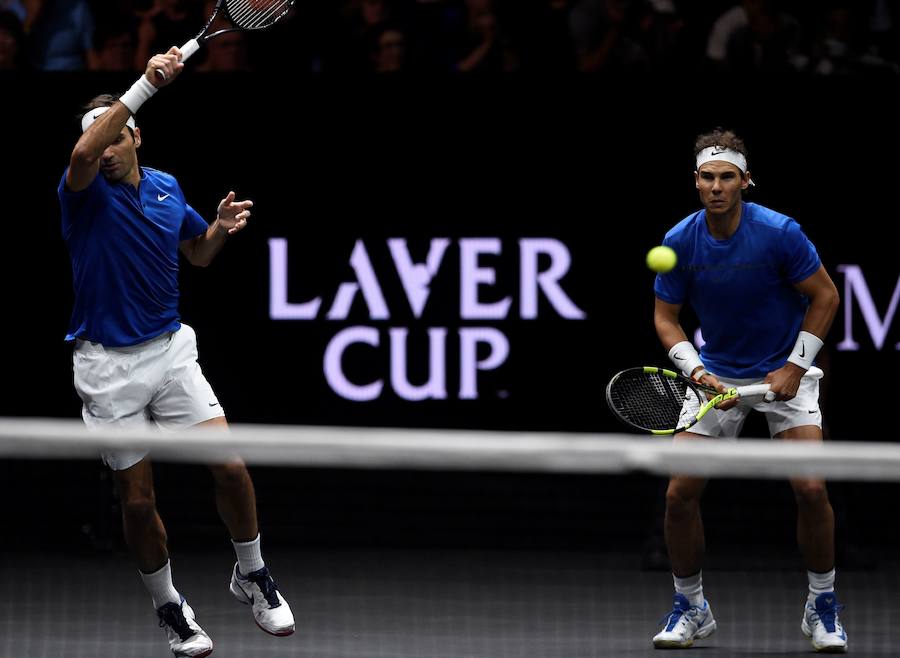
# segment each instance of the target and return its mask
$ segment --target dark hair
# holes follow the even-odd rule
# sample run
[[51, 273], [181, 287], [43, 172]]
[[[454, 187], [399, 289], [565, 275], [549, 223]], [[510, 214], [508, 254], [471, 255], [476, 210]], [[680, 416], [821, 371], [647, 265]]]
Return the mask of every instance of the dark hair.
[[111, 107], [119, 98], [121, 94], [101, 94], [91, 99], [88, 103], [83, 106], [81, 117], [89, 111], [101, 107]]
[[743, 140], [734, 131], [725, 129], [721, 127], [716, 127], [713, 131], [699, 135], [696, 139], [694, 149], [695, 158], [703, 149], [713, 146], [729, 148], [740, 153], [749, 160], [749, 155]]

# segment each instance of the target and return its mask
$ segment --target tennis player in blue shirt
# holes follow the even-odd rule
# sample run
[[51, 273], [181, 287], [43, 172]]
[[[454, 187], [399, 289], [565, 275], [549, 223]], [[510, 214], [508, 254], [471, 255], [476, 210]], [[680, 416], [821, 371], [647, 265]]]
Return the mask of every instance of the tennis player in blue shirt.
[[[698, 436], [735, 438], [752, 408], [764, 413], [774, 439], [822, 441], [822, 417], [818, 402], [819, 380], [824, 373], [813, 364], [839, 305], [839, 295], [811, 242], [793, 219], [755, 203], [744, 202], [742, 194], [752, 184], [744, 142], [733, 131], [717, 130], [697, 137], [695, 183], [704, 209], [687, 216], [667, 233], [663, 243], [676, 251], [678, 267], [655, 278], [655, 328], [673, 363], [689, 377], [716, 388], [765, 382], [772, 387], [767, 399], [730, 400], [675, 439], [682, 440]], [[701, 586], [705, 543], [699, 503], [707, 480], [695, 477], [672, 476], [666, 496], [665, 536], [675, 582], [674, 604], [661, 631], [652, 639], [656, 648], [685, 648], [715, 631], [716, 623]], [[797, 540], [808, 570], [809, 591], [800, 628], [818, 651], [844, 652], [848, 638], [838, 618], [839, 605], [834, 592], [834, 519], [824, 480], [797, 478], [791, 480], [798, 511]], [[680, 309], [688, 302], [697, 314], [705, 343], [698, 354], [679, 322]]]
[[[246, 227], [252, 202], [236, 200], [232, 191], [219, 203], [214, 223], [208, 225], [187, 202], [174, 176], [138, 164], [137, 153], [142, 137], [133, 117], [143, 102], [177, 78], [183, 67], [177, 47], [149, 59], [145, 74], [123, 96], [98, 95], [88, 105], [82, 119], [82, 132], [58, 188], [62, 217], [62, 229], [72, 262], [75, 302], [67, 340], [74, 341], [74, 383], [83, 404], [82, 414], [87, 427], [134, 427], [152, 423], [166, 430], [202, 426], [226, 429], [225, 413], [198, 364], [195, 331], [178, 320], [179, 251], [192, 265], [207, 266], [231, 236]], [[194, 612], [173, 584], [165, 529], [156, 508], [151, 464], [146, 452], [112, 450], [102, 456], [113, 472], [121, 503], [126, 541], [137, 558], [140, 571], [175, 656], [208, 656], [214, 644], [196, 621]], [[294, 618], [261, 557], [253, 483], [242, 461], [223, 455], [222, 463], [211, 465], [218, 510], [231, 535], [237, 558], [231, 577], [230, 591], [241, 602], [250, 604], [258, 626], [273, 635], [288, 635], [294, 632]]]

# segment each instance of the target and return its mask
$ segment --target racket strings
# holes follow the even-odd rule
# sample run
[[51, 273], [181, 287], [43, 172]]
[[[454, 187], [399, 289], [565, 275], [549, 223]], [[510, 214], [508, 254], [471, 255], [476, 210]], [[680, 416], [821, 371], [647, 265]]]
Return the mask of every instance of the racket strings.
[[228, 0], [226, 3], [229, 16], [235, 25], [244, 29], [258, 29], [268, 27], [284, 15], [293, 3], [293, 0]]
[[618, 412], [632, 424], [648, 429], [673, 429], [683, 425], [682, 418], [686, 419], [697, 414], [701, 406], [696, 395], [684, 382], [654, 373], [622, 373], [610, 390], [610, 400]]

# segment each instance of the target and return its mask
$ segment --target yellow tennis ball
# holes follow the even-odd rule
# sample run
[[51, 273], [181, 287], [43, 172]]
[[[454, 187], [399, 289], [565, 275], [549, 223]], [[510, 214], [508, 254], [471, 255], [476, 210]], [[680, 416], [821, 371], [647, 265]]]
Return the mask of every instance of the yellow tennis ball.
[[646, 260], [647, 267], [658, 273], [664, 273], [668, 272], [674, 268], [677, 262], [677, 256], [675, 251], [671, 248], [667, 246], [656, 246], [647, 253]]

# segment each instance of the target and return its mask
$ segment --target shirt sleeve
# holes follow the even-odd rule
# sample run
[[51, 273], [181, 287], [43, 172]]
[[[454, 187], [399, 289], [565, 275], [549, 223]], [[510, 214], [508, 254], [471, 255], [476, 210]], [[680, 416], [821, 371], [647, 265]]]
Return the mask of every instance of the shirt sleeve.
[[667, 238], [663, 241], [663, 245], [671, 247], [676, 253], [678, 261], [675, 268], [666, 273], [657, 274], [654, 285], [654, 294], [663, 301], [672, 304], [682, 304], [686, 301], [688, 286], [688, 276], [687, 271], [682, 265], [684, 255], [673, 241]]
[[179, 239], [182, 241], [194, 238], [205, 233], [208, 228], [208, 224], [190, 205], [185, 202], [185, 212], [181, 226]]
[[788, 281], [792, 284], [802, 281], [816, 272], [822, 264], [814, 246], [803, 232], [799, 224], [791, 220], [785, 230], [783, 242], [784, 272]]
[[80, 218], [92, 213], [94, 207], [103, 195], [102, 190], [104, 183], [100, 174], [96, 175], [91, 183], [85, 189], [78, 191], [71, 191], [66, 188], [66, 181], [68, 169], [67, 167], [58, 186], [58, 194], [61, 212], [62, 231], [64, 238], [68, 239], [74, 225]]

